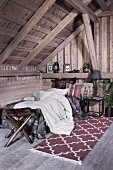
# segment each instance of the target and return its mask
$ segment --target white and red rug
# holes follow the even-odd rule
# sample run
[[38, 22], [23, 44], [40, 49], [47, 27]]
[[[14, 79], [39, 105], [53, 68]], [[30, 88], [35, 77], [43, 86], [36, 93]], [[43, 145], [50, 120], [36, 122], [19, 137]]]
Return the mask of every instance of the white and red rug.
[[81, 164], [84, 159], [94, 146], [99, 140], [113, 121], [113, 118], [111, 117], [89, 117], [88, 120], [77, 120], [75, 125], [75, 129], [72, 132], [70, 136], [64, 135], [57, 135], [53, 134], [50, 138], [46, 139], [42, 142], [36, 146], [31, 149], [32, 150], [42, 155], [42, 156], [47, 155], [52, 156], [50, 157], [58, 158], [75, 163]]

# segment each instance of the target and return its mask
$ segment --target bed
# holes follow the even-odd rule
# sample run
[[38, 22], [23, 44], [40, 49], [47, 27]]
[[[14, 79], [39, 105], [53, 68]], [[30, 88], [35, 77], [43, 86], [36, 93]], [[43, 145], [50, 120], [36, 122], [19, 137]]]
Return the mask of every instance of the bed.
[[[33, 141], [29, 138], [29, 134], [38, 138], [45, 138], [48, 131], [50, 131], [55, 134], [63, 134], [70, 135], [74, 127], [73, 115], [78, 117], [78, 115], [83, 118], [83, 113], [81, 109], [79, 100], [75, 97], [67, 95], [69, 90], [70, 89], [60, 89], [52, 88], [45, 92], [46, 91], [40, 91], [34, 92], [31, 96], [24, 98], [24, 100], [17, 103], [12, 103], [14, 104], [7, 107], [6, 106], [5, 112], [6, 110], [5, 115], [8, 120], [12, 119], [11, 120], [13, 127], [10, 132], [10, 134], [13, 132], [13, 137], [11, 137], [6, 145], [7, 146], [9, 146], [12, 141], [15, 137], [17, 133], [18, 132], [22, 131], [23, 132], [25, 131], [24, 135], [28, 140], [31, 144]], [[26, 133], [26, 126], [30, 128], [28, 133], [28, 129]], [[26, 112], [26, 108], [27, 110], [28, 114], [22, 114]], [[15, 127], [16, 131], [14, 133], [14, 129]], [[19, 120], [22, 118], [22, 121]], [[24, 109], [23, 111], [21, 110]]]

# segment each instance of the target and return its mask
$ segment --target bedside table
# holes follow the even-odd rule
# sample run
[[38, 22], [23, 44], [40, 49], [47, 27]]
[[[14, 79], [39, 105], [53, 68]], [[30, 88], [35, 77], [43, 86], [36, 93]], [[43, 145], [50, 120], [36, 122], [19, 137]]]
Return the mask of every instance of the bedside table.
[[[86, 102], [86, 105], [87, 113], [92, 112], [99, 116], [102, 116], [104, 113], [104, 98], [102, 97], [94, 97], [90, 98], [86, 98], [82, 100]], [[99, 104], [99, 111], [97, 112], [96, 110], [96, 112], [89, 110], [90, 102], [95, 102]]]

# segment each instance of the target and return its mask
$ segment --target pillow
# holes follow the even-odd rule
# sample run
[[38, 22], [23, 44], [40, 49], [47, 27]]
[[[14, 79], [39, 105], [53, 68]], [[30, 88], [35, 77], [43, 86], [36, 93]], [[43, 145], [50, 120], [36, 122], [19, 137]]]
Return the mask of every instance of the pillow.
[[53, 92], [60, 95], [66, 95], [69, 89], [69, 88], [64, 89], [52, 88], [50, 89], [48, 89], [47, 92]]
[[54, 93], [52, 92], [41, 91], [37, 91], [33, 93], [32, 96], [33, 96], [35, 101], [43, 100], [43, 99], [47, 98], [52, 94]]
[[73, 85], [71, 84], [69, 84], [69, 89], [67, 93], [68, 96], [73, 96]]
[[74, 84], [73, 89], [73, 96], [74, 96], [79, 99], [81, 99], [81, 92], [82, 84]]
[[75, 83], [74, 85], [72, 84], [69, 85], [68, 97], [69, 96], [73, 96], [79, 99], [81, 98], [81, 92], [82, 84]]
[[34, 97], [29, 96], [23, 99], [25, 101], [34, 101], [35, 100]]

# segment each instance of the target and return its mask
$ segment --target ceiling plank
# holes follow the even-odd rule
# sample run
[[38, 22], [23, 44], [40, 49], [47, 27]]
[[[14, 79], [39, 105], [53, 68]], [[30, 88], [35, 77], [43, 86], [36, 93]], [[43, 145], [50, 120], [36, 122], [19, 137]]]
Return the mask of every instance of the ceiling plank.
[[62, 49], [63, 48], [75, 37], [81, 32], [84, 28], [83, 24], [75, 30], [70, 36], [57, 47], [51, 54], [40, 63], [37, 67], [37, 68], [39, 71], [42, 67], [43, 69], [43, 65], [44, 67], [53, 57], [59, 53]]
[[106, 3], [105, 0], [96, 0], [97, 2], [100, 6], [103, 11], [105, 11], [109, 10], [109, 8]]
[[32, 28], [42, 17], [54, 3], [57, 0], [46, 0], [42, 5], [30, 19], [20, 31], [16, 36], [10, 43], [7, 47], [2, 53], [0, 56], [1, 60], [0, 59], [0, 64], [2, 64], [12, 52], [18, 45], [21, 41], [27, 34]]
[[97, 16], [100, 17], [104, 17], [113, 16], [113, 11], [106, 11], [101, 13]]
[[4, 12], [0, 11], [0, 18], [2, 18], [6, 20], [14, 22], [18, 24], [22, 25], [26, 24], [26, 20], [19, 18], [9, 14], [5, 13]]
[[11, 30], [6, 28], [0, 27], [0, 35], [11, 37], [12, 37], [16, 36], [17, 32], [18, 31]]
[[83, 19], [84, 23], [84, 25], [86, 36], [89, 49], [90, 57], [92, 64], [93, 69], [96, 69], [94, 70], [98, 69], [98, 65], [97, 61], [95, 48], [93, 38], [92, 31], [90, 23], [89, 15], [87, 14], [82, 14]]
[[41, 43], [37, 45], [32, 52], [32, 53], [29, 54], [25, 59], [25, 60], [18, 65], [18, 69], [25, 67], [41, 50], [52, 40], [55, 36], [69, 24], [77, 15], [76, 11], [74, 10], [73, 10], [57, 25], [41, 42], [39, 42]]
[[17, 4], [25, 8], [34, 12], [38, 9], [38, 5], [34, 4], [31, 2], [27, 0], [22, 1], [18, 0], [10, 0], [13, 2], [16, 4]]
[[91, 8], [87, 8], [89, 7], [81, 1], [79, 0], [66, 0], [67, 2], [80, 12], [83, 13], [89, 14], [90, 18], [93, 22], [99, 22], [97, 16], [89, 9]]

